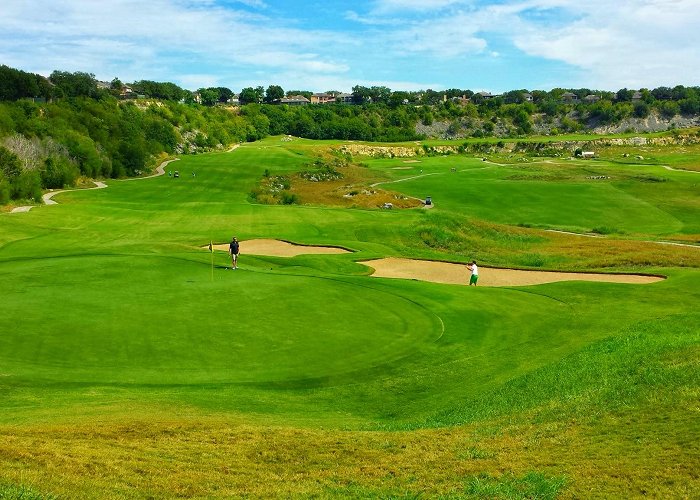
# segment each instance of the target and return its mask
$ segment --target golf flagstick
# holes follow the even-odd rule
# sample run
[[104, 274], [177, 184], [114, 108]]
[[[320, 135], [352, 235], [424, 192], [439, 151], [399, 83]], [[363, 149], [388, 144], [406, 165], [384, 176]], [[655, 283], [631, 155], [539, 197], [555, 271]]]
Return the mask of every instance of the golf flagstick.
[[213, 283], [214, 269], [213, 248], [213, 240], [210, 240], [209, 248], [211, 257], [211, 280]]

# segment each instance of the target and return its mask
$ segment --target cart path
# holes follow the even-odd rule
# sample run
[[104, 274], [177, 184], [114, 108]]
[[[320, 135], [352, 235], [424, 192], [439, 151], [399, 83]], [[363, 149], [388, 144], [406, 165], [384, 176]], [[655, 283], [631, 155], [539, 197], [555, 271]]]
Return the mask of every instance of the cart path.
[[180, 158], [175, 158], [173, 159], [167, 160], [161, 163], [156, 169], [156, 173], [148, 176], [123, 179], [120, 181], [130, 181], [141, 180], [161, 176], [165, 174], [165, 167], [169, 164], [176, 161], [180, 161]]
[[[42, 200], [45, 205], [55, 205], [59, 203], [51, 199], [56, 195], [62, 193], [74, 191], [81, 191], [107, 188], [108, 186], [105, 182], [99, 181], [92, 181], [96, 186], [91, 188], [67, 189], [47, 192], [42, 196]], [[176, 157], [175, 159], [167, 160], [161, 163], [156, 169], [156, 173], [145, 177], [130, 178], [121, 180], [122, 181], [128, 181], [141, 180], [160, 176], [165, 174], [165, 168], [169, 163], [180, 160]], [[30, 206], [19, 206], [12, 209], [10, 213], [21, 213], [28, 212], [37, 205], [32, 205]]]
[[[628, 240], [637, 242], [658, 244], [678, 246], [685, 247], [696, 248], [700, 249], [700, 245], [696, 244], [665, 241], [655, 240]], [[546, 229], [545, 232], [549, 232], [569, 235], [576, 236], [594, 238], [601, 238], [605, 239], [606, 237], [602, 235], [581, 233], [550, 229]]]
[[679, 169], [675, 168], [665, 165], [661, 165], [661, 167], [667, 170], [677, 172], [682, 172], [700, 174], [700, 171], [684, 169]]

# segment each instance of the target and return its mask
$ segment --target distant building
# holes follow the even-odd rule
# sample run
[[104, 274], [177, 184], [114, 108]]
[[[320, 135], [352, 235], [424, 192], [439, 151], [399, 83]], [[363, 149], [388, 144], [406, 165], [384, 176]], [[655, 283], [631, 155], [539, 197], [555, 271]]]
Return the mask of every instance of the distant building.
[[294, 96], [290, 96], [280, 99], [280, 104], [286, 104], [291, 106], [306, 105], [310, 103], [311, 101], [305, 97], [301, 95], [296, 95]]
[[597, 102], [602, 98], [599, 96], [594, 94], [590, 94], [586, 96], [585, 96], [583, 100], [588, 103], [593, 103]]
[[634, 101], [638, 101], [642, 99], [642, 93], [639, 91], [635, 91], [632, 96], [632, 100]]
[[311, 95], [310, 104], [321, 104], [336, 103], [336, 96], [332, 94], [324, 93], [315, 93]]
[[310, 99], [310, 104], [331, 104], [336, 103], [353, 104], [353, 94], [345, 93], [313, 93]]
[[571, 92], [564, 92], [561, 97], [562, 101], [567, 102], [574, 102], [578, 101], [578, 96], [575, 94]]
[[[131, 87], [124, 85], [123, 85], [120, 92], [119, 97], [121, 99], [135, 99], [137, 98], [137, 94]], [[196, 94], [197, 96], [200, 94]]]
[[523, 92], [522, 97], [525, 102], [532, 102], [533, 100], [533, 95], [529, 93], [524, 93]]

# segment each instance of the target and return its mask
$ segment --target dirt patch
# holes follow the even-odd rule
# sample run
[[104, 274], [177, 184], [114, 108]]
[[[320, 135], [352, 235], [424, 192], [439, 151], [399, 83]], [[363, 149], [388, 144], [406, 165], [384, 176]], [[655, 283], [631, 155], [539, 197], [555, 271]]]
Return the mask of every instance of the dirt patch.
[[419, 163], [422, 161], [420, 160], [404, 160], [403, 163]]
[[[280, 240], [266, 239], [254, 239], [240, 242], [240, 251], [241, 255], [247, 254], [254, 255], [285, 257], [292, 257], [305, 254], [340, 254], [351, 253], [348, 249], [337, 247], [300, 245]], [[226, 252], [228, 253], [229, 243], [214, 245], [214, 249]]]
[[[514, 286], [533, 285], [563, 281], [587, 281], [641, 284], [647, 284], [662, 281], [663, 277], [626, 274], [608, 274], [532, 271], [480, 267], [478, 286]], [[470, 273], [465, 264], [395, 258], [386, 258], [359, 262], [374, 269], [372, 276], [379, 277], [410, 279], [440, 283], [468, 285]]]

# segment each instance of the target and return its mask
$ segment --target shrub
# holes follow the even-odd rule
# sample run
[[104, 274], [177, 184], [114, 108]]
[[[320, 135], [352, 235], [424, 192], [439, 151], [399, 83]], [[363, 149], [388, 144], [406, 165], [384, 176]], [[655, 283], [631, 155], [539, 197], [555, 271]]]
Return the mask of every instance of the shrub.
[[299, 202], [299, 198], [296, 194], [288, 192], [289, 191], [285, 191], [281, 193], [281, 202], [283, 205], [287, 205], [298, 204]]
[[79, 171], [76, 165], [65, 157], [58, 156], [46, 158], [44, 169], [41, 170], [41, 178], [43, 187], [51, 189], [74, 185], [75, 181], [79, 175]]

